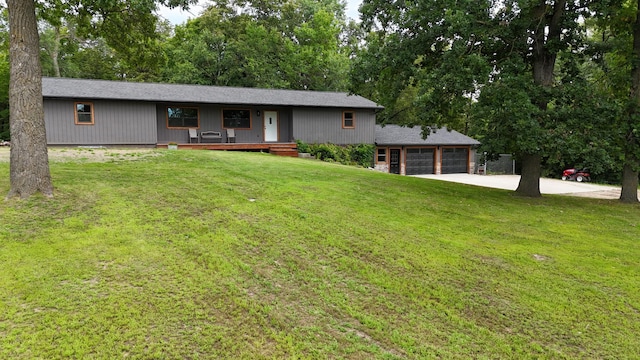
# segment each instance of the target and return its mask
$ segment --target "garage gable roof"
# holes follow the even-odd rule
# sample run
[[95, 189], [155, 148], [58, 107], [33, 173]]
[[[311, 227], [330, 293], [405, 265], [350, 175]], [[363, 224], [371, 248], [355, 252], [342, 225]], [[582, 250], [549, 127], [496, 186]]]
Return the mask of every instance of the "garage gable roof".
[[108, 100], [121, 100], [184, 103], [279, 106], [326, 107], [372, 109], [382, 109], [376, 103], [363, 97], [346, 93], [333, 92], [247, 88], [194, 85], [149, 83], [61, 78], [50, 78], [44, 77], [42, 81], [44, 98], [62, 98]]
[[384, 127], [380, 125], [376, 125], [375, 136], [375, 143], [378, 145], [426, 145], [430, 146], [443, 145], [480, 145], [480, 142], [472, 138], [462, 134], [454, 130], [449, 130], [445, 127], [431, 133], [425, 140], [422, 135], [422, 129], [420, 126], [410, 127], [405, 127], [397, 125], [385, 125]]

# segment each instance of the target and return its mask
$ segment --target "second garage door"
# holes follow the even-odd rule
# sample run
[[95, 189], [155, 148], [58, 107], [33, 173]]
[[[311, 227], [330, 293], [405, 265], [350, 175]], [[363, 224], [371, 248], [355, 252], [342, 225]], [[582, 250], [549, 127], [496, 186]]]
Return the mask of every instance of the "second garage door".
[[444, 148], [442, 154], [442, 166], [441, 171], [443, 174], [460, 173], [468, 173], [469, 152], [469, 148]]
[[434, 148], [410, 148], [406, 150], [406, 174], [409, 175], [430, 174], [434, 174]]

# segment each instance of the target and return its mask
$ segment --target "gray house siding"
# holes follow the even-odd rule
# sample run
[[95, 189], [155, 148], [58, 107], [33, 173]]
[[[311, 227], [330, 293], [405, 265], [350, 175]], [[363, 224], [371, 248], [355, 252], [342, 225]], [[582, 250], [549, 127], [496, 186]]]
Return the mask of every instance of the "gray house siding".
[[75, 100], [44, 99], [45, 124], [48, 144], [53, 145], [155, 145], [157, 141], [157, 134], [154, 103], [126, 101], [110, 101], [79, 99], [77, 101], [93, 103], [94, 125], [75, 125]]
[[[332, 109], [320, 108], [294, 108], [292, 112], [295, 123], [293, 127], [293, 135], [296, 140], [301, 140], [308, 143], [331, 143], [340, 145], [357, 144], [364, 143], [373, 144], [375, 139], [375, 112], [372, 110], [345, 109], [337, 108]], [[355, 114], [355, 127], [346, 129], [342, 127], [342, 123], [343, 111], [353, 111]]]
[[[187, 129], [171, 129], [167, 128], [166, 107], [173, 106], [198, 107], [200, 116], [200, 124], [199, 131], [221, 131], [224, 137], [227, 133], [222, 127], [222, 109], [242, 108], [251, 110], [252, 128], [247, 130], [236, 129], [236, 143], [264, 143], [264, 111], [278, 111], [278, 142], [290, 142], [297, 139], [310, 143], [331, 143], [344, 145], [349, 144], [374, 143], [375, 133], [375, 114], [373, 110], [281, 107], [255, 107], [225, 106], [205, 104], [183, 104], [128, 101], [45, 99], [44, 104], [47, 139], [49, 145], [152, 145], [174, 141], [180, 143], [185, 143], [189, 141]], [[94, 125], [75, 125], [74, 111], [76, 101], [93, 103]], [[355, 129], [342, 129], [342, 117], [345, 110], [355, 112]], [[259, 109], [260, 116], [256, 115]]]
[[[236, 129], [235, 134], [237, 143], [260, 143], [264, 142], [263, 117], [264, 111], [278, 111], [278, 134], [280, 142], [287, 142], [291, 140], [291, 132], [292, 122], [290, 109], [273, 107], [256, 108], [243, 106], [225, 106], [202, 104], [183, 104], [163, 103], [157, 105], [155, 110], [158, 138], [158, 143], [166, 143], [170, 142], [187, 143], [189, 138], [187, 129], [172, 129], [167, 127], [167, 107], [183, 107], [198, 108], [199, 112], [199, 131], [220, 131], [223, 136], [223, 141], [226, 141], [226, 131], [222, 125], [222, 109], [251, 109], [251, 129]], [[260, 116], [257, 115], [260, 110]]]
[[[185, 143], [189, 141], [188, 129], [167, 127], [166, 106], [198, 107], [199, 111], [198, 131], [220, 131], [225, 142], [226, 132], [222, 125], [222, 109], [245, 109], [251, 112], [251, 127], [247, 129], [235, 129], [236, 143], [264, 143], [266, 130], [270, 142], [276, 142], [275, 128], [270, 120], [265, 130], [265, 112], [274, 111], [278, 112], [277, 142], [292, 142], [298, 139], [311, 143], [332, 143], [342, 145], [364, 143], [374, 144], [375, 138], [375, 112], [383, 108], [374, 102], [360, 96], [339, 92], [224, 87], [193, 85], [146, 83], [44, 77], [42, 81], [42, 94], [45, 101], [45, 117], [48, 143], [54, 145], [151, 145], [172, 142]], [[91, 107], [79, 107], [77, 111], [73, 102], [78, 100], [92, 103]], [[344, 111], [350, 111], [348, 118], [343, 121]]]

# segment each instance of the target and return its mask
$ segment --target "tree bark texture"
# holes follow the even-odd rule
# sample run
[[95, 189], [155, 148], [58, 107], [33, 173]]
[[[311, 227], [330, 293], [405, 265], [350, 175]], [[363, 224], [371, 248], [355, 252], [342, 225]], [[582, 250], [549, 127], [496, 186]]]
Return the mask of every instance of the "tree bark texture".
[[55, 77], [61, 77], [61, 73], [58, 59], [60, 54], [60, 46], [62, 38], [61, 32], [60, 30], [60, 26], [55, 26], [54, 29], [55, 33], [55, 37], [52, 51], [50, 53], [54, 70]]
[[6, 198], [17, 197], [26, 198], [39, 191], [47, 197], [53, 196], [53, 188], [49, 168], [43, 108], [41, 66], [39, 59], [39, 37], [35, 12], [35, 4], [33, 0], [6, 0], [9, 13], [10, 37], [10, 83], [9, 90], [11, 145], [10, 158], [10, 190]]
[[631, 75], [631, 83], [630, 100], [633, 105], [627, 119], [628, 123], [625, 141], [625, 161], [623, 169], [622, 186], [620, 201], [628, 203], [638, 203], [638, 169], [640, 165], [634, 151], [638, 144], [638, 140], [636, 135], [633, 130], [634, 128], [633, 119], [639, 117], [640, 105], [640, 7], [640, 1], [638, 1], [636, 15], [636, 19], [633, 28], [633, 57]]
[[537, 154], [526, 154], [522, 156], [522, 172], [519, 184], [515, 192], [517, 195], [529, 197], [541, 197], [540, 187], [541, 165], [541, 156]]
[[620, 199], [620, 201], [627, 203], [638, 203], [638, 198], [639, 172], [634, 170], [632, 165], [625, 164], [623, 169], [622, 184], [622, 189]]
[[[533, 45], [533, 62], [532, 66], [534, 82], [539, 85], [548, 87], [553, 85], [555, 64], [557, 57], [557, 50], [549, 50], [549, 42], [559, 42], [563, 31], [562, 20], [564, 16], [566, 4], [566, 0], [557, 1], [550, 16], [548, 13], [546, 0], [540, 0], [540, 3], [534, 8], [532, 16], [532, 24], [535, 24], [531, 30], [531, 34]], [[544, 109], [548, 106], [546, 100], [544, 103], [537, 105]]]

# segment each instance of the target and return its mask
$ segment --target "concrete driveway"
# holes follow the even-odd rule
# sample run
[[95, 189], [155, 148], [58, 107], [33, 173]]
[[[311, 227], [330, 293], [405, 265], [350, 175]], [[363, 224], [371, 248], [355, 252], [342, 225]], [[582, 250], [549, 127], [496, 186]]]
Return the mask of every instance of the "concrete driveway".
[[[542, 194], [556, 194], [587, 197], [606, 199], [618, 199], [620, 196], [620, 187], [608, 185], [604, 185], [588, 183], [580, 183], [573, 181], [563, 181], [558, 179], [540, 178], [540, 189]], [[454, 182], [499, 189], [514, 190], [517, 188], [520, 179], [520, 175], [492, 175], [458, 174], [443, 174], [441, 175], [415, 175], [415, 177]]]

